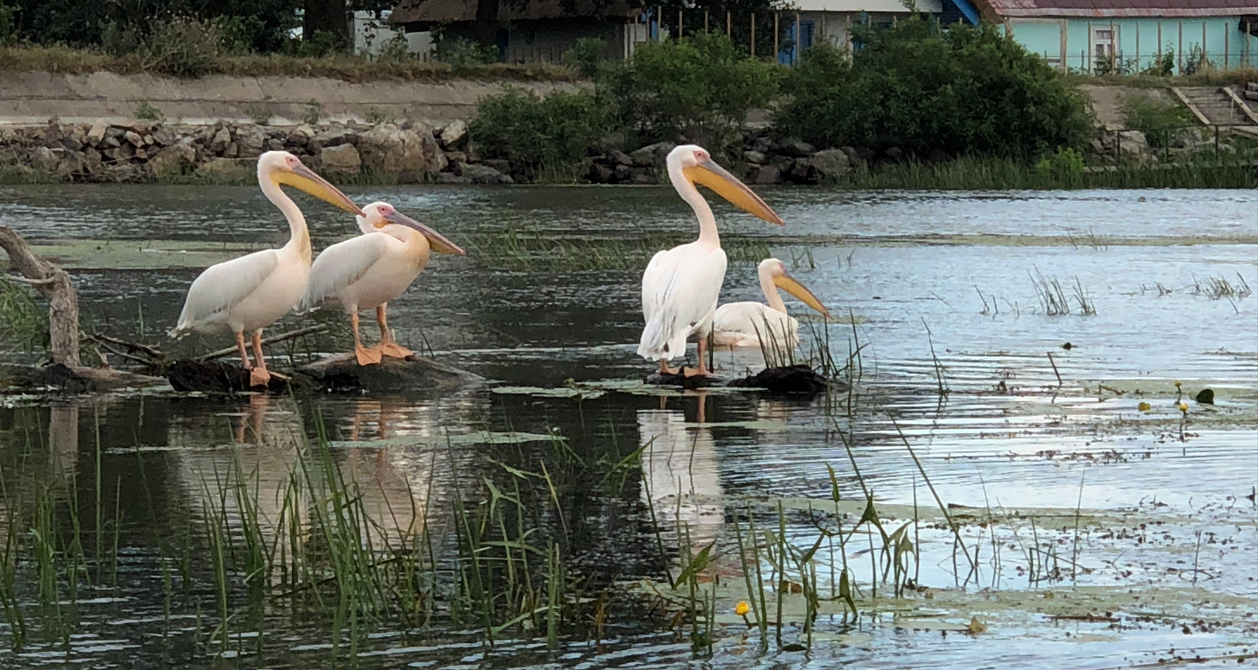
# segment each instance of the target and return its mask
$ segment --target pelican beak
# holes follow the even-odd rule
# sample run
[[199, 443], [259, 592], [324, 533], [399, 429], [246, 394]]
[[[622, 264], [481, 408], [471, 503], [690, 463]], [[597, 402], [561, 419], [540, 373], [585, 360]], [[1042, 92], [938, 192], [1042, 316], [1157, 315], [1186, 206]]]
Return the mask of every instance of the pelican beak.
[[829, 319], [830, 315], [827, 309], [811, 291], [786, 273], [774, 277], [773, 281], [775, 285], [801, 301], [811, 308], [824, 316]]
[[431, 249], [439, 253], [454, 255], [465, 256], [467, 252], [431, 228], [402, 214], [394, 209], [391, 213], [383, 216], [384, 221], [405, 226], [416, 230], [428, 240]]
[[357, 205], [338, 189], [304, 165], [298, 165], [290, 171], [284, 170], [275, 172], [272, 177], [276, 183], [294, 187], [323, 200], [339, 208], [359, 216], [363, 216], [363, 212]]
[[784, 225], [784, 221], [755, 193], [738, 179], [713, 161], [709, 159], [693, 167], [684, 168], [683, 173], [693, 183], [706, 186], [736, 206], [761, 219], [777, 225]]

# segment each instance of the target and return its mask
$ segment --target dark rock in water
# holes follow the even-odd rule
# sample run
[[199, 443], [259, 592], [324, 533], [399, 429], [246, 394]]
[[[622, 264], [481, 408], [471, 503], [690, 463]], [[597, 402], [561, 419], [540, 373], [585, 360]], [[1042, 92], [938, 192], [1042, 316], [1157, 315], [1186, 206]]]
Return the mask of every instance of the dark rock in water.
[[1074, 348], [1074, 344], [1073, 346], [1071, 342], [1067, 342], [1062, 345], [1061, 346], [1062, 349], [1066, 350], [1070, 350]]
[[[825, 378], [806, 365], [795, 365], [780, 367], [768, 368], [754, 375], [731, 381], [728, 385], [732, 387], [760, 388], [774, 394], [793, 395], [797, 394], [814, 395], [825, 391], [831, 386]], [[836, 390], [846, 390], [846, 386], [839, 382], [834, 382]]]
[[677, 386], [687, 389], [698, 389], [721, 385], [721, 379], [709, 376], [687, 376], [683, 373], [673, 374], [664, 374], [657, 371], [644, 379], [644, 383], [665, 386]]
[[286, 376], [272, 373], [272, 377], [267, 387], [250, 387], [250, 373], [238, 365], [219, 361], [178, 360], [169, 367], [166, 378], [177, 392], [201, 392], [215, 394], [231, 394], [253, 391], [288, 392], [290, 381]]
[[343, 393], [348, 392], [419, 392], [437, 390], [451, 390], [484, 382], [484, 377], [423, 358], [412, 357], [406, 359], [384, 358], [379, 365], [360, 366], [350, 352], [325, 358], [296, 370], [297, 377], [305, 383], [325, 392]]
[[1214, 394], [1213, 390], [1208, 388], [1200, 391], [1195, 397], [1196, 402], [1203, 404], [1214, 404]]
[[4, 366], [0, 371], [0, 391], [16, 391], [29, 392], [33, 390], [47, 389], [67, 393], [82, 393], [105, 392], [125, 388], [138, 388], [163, 383], [162, 378], [107, 368], [71, 367], [58, 363], [36, 368], [21, 366]]

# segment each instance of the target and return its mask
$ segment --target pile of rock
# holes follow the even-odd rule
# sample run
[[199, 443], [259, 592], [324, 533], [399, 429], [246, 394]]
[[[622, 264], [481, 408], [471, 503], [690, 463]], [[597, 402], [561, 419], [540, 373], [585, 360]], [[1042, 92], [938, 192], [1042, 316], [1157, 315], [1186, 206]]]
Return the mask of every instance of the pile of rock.
[[[843, 179], [862, 158], [854, 148], [830, 148], [819, 151], [809, 144], [796, 139], [773, 140], [761, 131], [751, 131], [746, 138], [741, 161], [735, 161], [727, 168], [754, 184], [813, 184], [834, 182]], [[589, 182], [603, 184], [655, 184], [667, 180], [664, 159], [676, 144], [669, 142], [661, 142], [643, 147], [629, 154], [618, 150], [592, 152], [590, 167], [586, 177]]]
[[137, 120], [111, 124], [99, 120], [90, 125], [53, 122], [41, 127], [0, 128], [0, 170], [40, 173], [71, 181], [98, 182], [143, 182], [190, 174], [225, 180], [249, 178], [258, 155], [269, 150], [286, 150], [299, 156], [312, 168], [330, 175], [378, 174], [401, 183], [432, 181], [456, 183], [513, 183], [511, 177], [498, 168], [510, 169], [507, 165], [476, 164], [467, 151], [467, 126], [461, 120], [436, 129], [422, 122], [385, 123], [366, 128], [345, 125], [280, 127], [222, 121], [208, 126], [168, 125]]
[[1236, 148], [1230, 133], [1220, 134], [1216, 145], [1214, 133], [1207, 127], [1186, 127], [1169, 129], [1149, 137], [1143, 131], [1109, 127], [1099, 129], [1088, 145], [1087, 164], [1092, 165], [1109, 165], [1133, 163], [1156, 163], [1163, 160], [1190, 159], [1197, 154], [1213, 155], [1216, 150], [1220, 154], [1234, 153]]

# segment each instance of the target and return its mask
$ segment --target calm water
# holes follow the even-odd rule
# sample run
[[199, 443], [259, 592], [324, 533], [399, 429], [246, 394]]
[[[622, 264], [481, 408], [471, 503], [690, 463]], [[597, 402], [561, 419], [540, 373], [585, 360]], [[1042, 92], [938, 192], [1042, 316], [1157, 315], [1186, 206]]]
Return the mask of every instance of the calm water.
[[[453, 479], [495, 481], [507, 466], [529, 471], [555, 465], [554, 435], [583, 463], [617, 463], [644, 446], [641, 461], [614, 487], [565, 482], [556, 494], [564, 527], [565, 557], [594, 584], [628, 582], [677, 569], [678, 533], [666, 531], [661, 555], [648, 516], [651, 501], [668, 529], [683, 524], [695, 545], [717, 543], [717, 571], [742, 579], [730, 523], [739, 510], [796, 509], [786, 535], [796, 547], [811, 547], [818, 533], [802, 509], [831, 505], [830, 466], [845, 498], [860, 497], [852, 457], [880, 504], [935, 506], [896, 429], [904, 431], [941, 499], [956, 509], [1004, 509], [1032, 516], [1083, 509], [1093, 521], [1074, 560], [1087, 571], [1063, 582], [1035, 583], [1018, 569], [1021, 542], [1066, 542], [1060, 522], [1039, 528], [967, 526], [968, 541], [1008, 546], [1003, 560], [983, 549], [978, 576], [955, 570], [949, 533], [922, 526], [920, 585], [940, 590], [935, 607], [916, 597], [911, 625], [890, 605], [868, 603], [856, 630], [823, 616], [812, 654], [785, 651], [761, 657], [737, 617], [726, 616], [712, 658], [700, 658], [661, 621], [615, 613], [599, 644], [575, 634], [554, 652], [541, 640], [510, 641], [486, 650], [477, 631], [440, 626], [424, 631], [376, 630], [357, 656], [365, 667], [828, 667], [838, 659], [870, 666], [1001, 667], [1047, 662], [1099, 668], [1158, 662], [1172, 649], [1235, 666], [1235, 655], [1258, 652], [1258, 517], [1250, 493], [1258, 482], [1258, 299], [1242, 287], [1258, 287], [1258, 193], [1242, 191], [1109, 191], [1053, 193], [847, 193], [790, 189], [764, 192], [788, 224], [783, 230], [718, 207], [726, 243], [760, 240], [842, 320], [828, 325], [831, 350], [846, 357], [853, 330], [864, 346], [858, 399], [849, 417], [846, 397], [780, 401], [745, 393], [661, 394], [590, 391], [602, 382], [640, 379], [652, 366], [633, 354], [641, 324], [638, 269], [573, 271], [488, 257], [435, 258], [409, 292], [391, 305], [390, 321], [403, 344], [517, 389], [482, 388], [451, 395], [208, 399], [161, 391], [53, 400], [0, 397], [0, 500], [28, 500], [31, 489], [48, 485], [65, 517], [120, 513], [118, 585], [79, 598], [76, 633], [67, 640], [35, 635], [11, 652], [12, 629], [0, 622], [0, 667], [75, 664], [97, 667], [300, 667], [329, 660], [327, 628], [271, 611], [264, 646], [240, 638], [241, 653], [222, 656], [204, 643], [216, 625], [211, 595], [194, 587], [174, 620], [168, 619], [155, 539], [204, 516], [206, 487], [237, 464], [253, 473], [260, 491], [278, 491], [304, 444], [324, 426], [342, 468], [371, 495], [363, 504], [401, 528], [451, 535]], [[282, 243], [287, 228], [255, 188], [34, 186], [0, 189], [0, 221], [35, 241], [99, 240], [140, 247], [147, 241]], [[521, 231], [561, 242], [636, 248], [664, 235], [693, 232], [693, 217], [671, 191], [657, 188], [396, 188], [351, 191], [360, 203], [384, 199], [459, 242]], [[91, 319], [108, 332], [187, 352], [219, 348], [229, 341], [169, 343], [159, 334], [174, 323], [196, 269], [176, 262], [114, 272], [106, 254], [68, 264]], [[1099, 608], [1138, 614], [1154, 608], [1167, 619], [1120, 625], [1054, 618], [1033, 602], [1052, 589], [1099, 599]], [[1045, 315], [1032, 274], [1083, 290], [1097, 315]], [[326, 312], [285, 318], [274, 333], [318, 320], [334, 327], [301, 347], [300, 354], [346, 350], [350, 339], [340, 316]], [[317, 249], [352, 233], [352, 220], [303, 199]], [[754, 261], [730, 262], [722, 299], [759, 299]], [[557, 388], [568, 380], [591, 383], [586, 400], [533, 394], [517, 387]], [[1175, 380], [1191, 393], [1213, 387], [1217, 404], [1175, 409]], [[759, 365], [757, 352], [717, 355], [727, 375]], [[988, 632], [974, 637], [939, 632], [968, 622], [972, 614], [992, 622]], [[1187, 637], [1180, 624], [1216, 615], [1219, 627]], [[1133, 588], [1149, 590], [1156, 608], [1114, 600]], [[33, 566], [18, 570], [18, 596], [34, 599]], [[1216, 298], [1206, 294], [1211, 279], [1226, 279], [1238, 292]], [[1150, 541], [1119, 531], [1157, 524], [1166, 532]], [[281, 514], [275, 496], [259, 495], [267, 518]], [[950, 393], [940, 398], [932, 344]], [[851, 429], [851, 458], [836, 431]], [[465, 493], [480, 501], [490, 494], [479, 484]]]

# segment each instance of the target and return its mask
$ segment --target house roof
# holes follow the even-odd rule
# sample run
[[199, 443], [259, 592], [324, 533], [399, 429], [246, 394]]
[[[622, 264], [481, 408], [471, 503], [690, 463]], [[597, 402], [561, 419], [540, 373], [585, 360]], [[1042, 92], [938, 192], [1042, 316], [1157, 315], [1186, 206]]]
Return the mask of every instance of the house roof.
[[977, 4], [988, 18], [1018, 18], [1027, 17], [1142, 18], [1183, 18], [1258, 14], [1258, 0], [975, 0]]
[[[585, 18], [599, 20], [613, 20], [636, 19], [642, 11], [641, 6], [631, 2], [618, 1], [607, 3], [596, 0], [532, 0], [524, 3], [503, 2], [500, 6], [498, 18], [502, 21], [519, 21]], [[475, 19], [477, 0], [401, 0], [392, 11], [388, 22], [395, 24], [429, 24], [470, 22]]]

